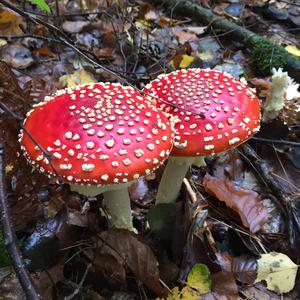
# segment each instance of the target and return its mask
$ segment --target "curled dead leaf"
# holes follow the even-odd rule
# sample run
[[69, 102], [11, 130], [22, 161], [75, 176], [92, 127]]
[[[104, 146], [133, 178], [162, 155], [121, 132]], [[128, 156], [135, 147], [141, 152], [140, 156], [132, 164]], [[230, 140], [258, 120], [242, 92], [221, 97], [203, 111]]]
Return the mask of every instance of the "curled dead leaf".
[[203, 181], [203, 185], [206, 191], [210, 194], [222, 201], [229, 207], [238, 213], [244, 226], [254, 233], [260, 230], [265, 223], [267, 222], [268, 218], [268, 212], [265, 206], [260, 202], [260, 196], [257, 192], [250, 190], [245, 189], [235, 184], [231, 181], [217, 178], [206, 174]]

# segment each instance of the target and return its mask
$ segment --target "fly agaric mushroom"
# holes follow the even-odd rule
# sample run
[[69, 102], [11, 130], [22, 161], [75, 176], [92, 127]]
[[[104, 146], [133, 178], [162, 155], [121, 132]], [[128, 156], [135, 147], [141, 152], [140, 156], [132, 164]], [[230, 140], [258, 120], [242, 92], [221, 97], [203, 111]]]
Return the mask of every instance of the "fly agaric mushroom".
[[161, 75], [146, 86], [142, 92], [164, 100], [164, 102], [157, 102], [158, 107], [174, 117], [178, 117], [180, 121], [175, 124], [175, 134], [174, 147], [161, 180], [157, 196], [156, 204], [174, 202], [178, 196], [182, 181], [191, 164], [203, 165], [203, 156], [218, 153], [236, 147], [248, 139], [259, 130], [260, 120], [260, 107], [258, 99], [251, 89], [228, 74], [208, 69], [182, 69], [165, 75]]
[[28, 113], [23, 126], [31, 133], [42, 148], [52, 155], [51, 165], [38, 147], [32, 141], [25, 132], [21, 131], [20, 142], [28, 161], [50, 177], [55, 176], [54, 170], [67, 182], [71, 185], [71, 189], [88, 196], [94, 196], [103, 192], [106, 208], [112, 219], [112, 223], [115, 227], [133, 229], [131, 216], [130, 201], [127, 188], [134, 180], [149, 174], [160, 166], [170, 153], [173, 142], [172, 126], [168, 118], [149, 101], [131, 87], [124, 87], [116, 83], [95, 83], [68, 88], [46, 97], [44, 102], [38, 104]]

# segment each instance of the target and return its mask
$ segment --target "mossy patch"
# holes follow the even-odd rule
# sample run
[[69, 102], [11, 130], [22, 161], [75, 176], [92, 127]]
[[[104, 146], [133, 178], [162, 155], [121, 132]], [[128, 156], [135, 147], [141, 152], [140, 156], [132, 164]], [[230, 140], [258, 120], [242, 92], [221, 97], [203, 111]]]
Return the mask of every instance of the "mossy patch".
[[277, 69], [281, 67], [282, 68], [286, 65], [287, 61], [287, 53], [284, 48], [271, 41], [264, 38], [253, 38], [251, 42], [252, 46], [251, 53], [251, 57], [253, 66], [257, 68], [259, 72], [263, 75], [270, 75], [273, 68]]

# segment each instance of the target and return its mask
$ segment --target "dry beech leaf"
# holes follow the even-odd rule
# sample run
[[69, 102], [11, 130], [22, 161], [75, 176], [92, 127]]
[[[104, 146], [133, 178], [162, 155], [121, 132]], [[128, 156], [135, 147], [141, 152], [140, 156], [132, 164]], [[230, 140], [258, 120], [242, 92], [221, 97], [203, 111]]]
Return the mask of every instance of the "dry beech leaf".
[[11, 11], [7, 9], [0, 8], [0, 31], [2, 35], [19, 35], [23, 34], [21, 27], [26, 28], [26, 24], [20, 16]]
[[268, 213], [267, 209], [260, 201], [260, 197], [258, 193], [254, 191], [250, 190], [244, 189], [230, 181], [222, 179], [217, 178], [206, 174], [204, 178], [203, 183], [205, 190], [210, 194], [222, 201], [226, 203], [226, 205], [238, 213], [244, 226], [250, 229], [250, 231], [254, 233], [260, 230], [263, 225], [267, 222], [268, 218]]
[[235, 278], [239, 281], [243, 283], [249, 284], [253, 284], [256, 278], [257, 262], [255, 257], [243, 255], [242, 256], [236, 257], [233, 258], [232, 268], [232, 272], [235, 274]]
[[151, 249], [141, 238], [130, 231], [120, 229], [118, 230], [112, 230], [101, 233], [99, 249], [101, 255], [106, 254], [111, 255], [117, 259], [121, 265], [127, 268], [135, 275], [137, 279], [144, 283], [148, 288], [155, 292], [158, 296], [162, 296], [166, 295], [166, 291], [159, 281], [159, 275], [158, 262]]
[[204, 295], [201, 299], [202, 300], [222, 300], [220, 299], [229, 300], [239, 300], [243, 299], [239, 297], [238, 291], [238, 287], [232, 272], [224, 272], [220, 271], [222, 272], [218, 272], [211, 275], [212, 286], [212, 290], [211, 292]]
[[184, 43], [189, 42], [198, 41], [199, 39], [195, 33], [188, 31], [183, 28], [178, 27], [174, 27], [172, 30], [173, 33], [177, 38], [179, 42], [179, 43], [183, 45]]

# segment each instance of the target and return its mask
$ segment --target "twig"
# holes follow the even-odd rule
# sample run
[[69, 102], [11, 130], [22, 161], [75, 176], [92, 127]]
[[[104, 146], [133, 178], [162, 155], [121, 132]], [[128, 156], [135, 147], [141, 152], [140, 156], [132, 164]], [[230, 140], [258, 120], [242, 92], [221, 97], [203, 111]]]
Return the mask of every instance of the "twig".
[[257, 137], [252, 137], [251, 140], [252, 140], [263, 143], [272, 144], [288, 145], [298, 147], [300, 147], [300, 143], [298, 142], [289, 141], [285, 140], [269, 139]]
[[3, 146], [4, 145], [0, 144], [0, 199], [1, 219], [3, 234], [4, 239], [7, 251], [12, 261], [14, 268], [27, 299], [32, 300], [38, 300], [42, 298], [38, 293], [34, 284], [31, 278], [24, 262], [20, 251], [17, 244], [16, 238], [12, 229], [12, 225], [10, 221], [8, 209], [6, 189], [5, 183], [4, 172], [4, 151]]
[[0, 35], [0, 39], [3, 39], [9, 41], [19, 39], [31, 38], [35, 39], [39, 39], [49, 43], [57, 43], [64, 44], [61, 41], [53, 38], [41, 36], [40, 35], [28, 34], [24, 34], [22, 35]]
[[183, 180], [183, 184], [184, 183], [188, 193], [190, 197], [190, 199], [193, 204], [196, 203], [197, 199], [196, 193], [193, 190], [189, 182], [185, 177]]
[[24, 127], [22, 118], [5, 105], [3, 102], [0, 102], [0, 108], [11, 115], [18, 123], [21, 128], [24, 132], [29, 138], [41, 151], [45, 157], [48, 161], [53, 171], [60, 181], [62, 181], [62, 177], [56, 170], [52, 162], [52, 155], [45, 150], [33, 136], [28, 130]]
[[64, 300], [70, 300], [74, 298], [80, 291], [80, 289], [82, 289], [84, 282], [85, 281], [88, 274], [88, 272], [92, 264], [90, 262], [87, 266], [85, 271], [83, 275], [81, 280], [74, 291], [73, 292], [73, 293], [68, 296], [64, 297]]

